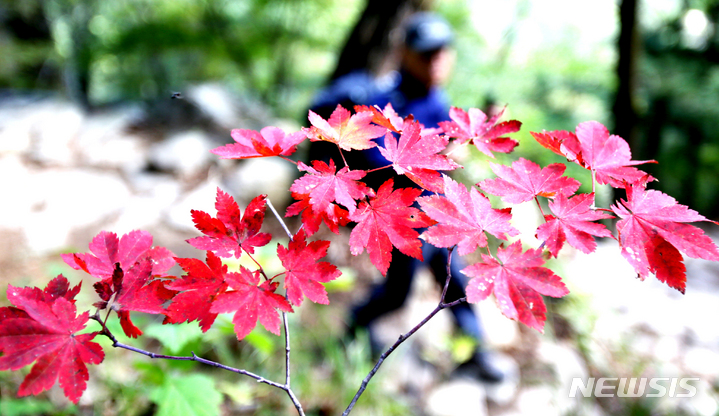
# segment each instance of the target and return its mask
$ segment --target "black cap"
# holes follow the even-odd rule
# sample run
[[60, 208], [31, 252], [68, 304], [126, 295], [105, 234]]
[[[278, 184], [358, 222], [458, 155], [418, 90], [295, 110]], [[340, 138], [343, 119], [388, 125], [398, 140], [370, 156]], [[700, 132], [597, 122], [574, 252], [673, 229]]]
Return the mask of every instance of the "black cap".
[[436, 14], [429, 12], [421, 12], [415, 14], [409, 19], [405, 25], [405, 43], [407, 47], [419, 53], [423, 53], [437, 50], [451, 43], [453, 37], [452, 30], [448, 23], [441, 17]]

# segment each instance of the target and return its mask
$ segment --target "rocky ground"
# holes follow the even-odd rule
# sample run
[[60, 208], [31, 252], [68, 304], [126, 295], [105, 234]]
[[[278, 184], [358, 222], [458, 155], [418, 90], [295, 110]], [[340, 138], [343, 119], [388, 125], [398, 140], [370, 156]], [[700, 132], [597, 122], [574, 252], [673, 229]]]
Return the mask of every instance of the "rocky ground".
[[[214, 197], [218, 185], [243, 200], [265, 192], [279, 209], [287, 204], [287, 189], [297, 173], [292, 165], [279, 160], [257, 159], [241, 162], [219, 160], [208, 151], [228, 141], [230, 128], [259, 128], [272, 124], [292, 130], [300, 127], [272, 119], [256, 105], [225, 96], [218, 87], [205, 86], [186, 91], [182, 100], [169, 100], [156, 108], [128, 105], [86, 112], [53, 97], [5, 97], [0, 103], [0, 284], [40, 284], [47, 279], [47, 260], [67, 251], [85, 251], [89, 240], [102, 229], [123, 233], [135, 229], [148, 229], [155, 237], [155, 244], [166, 246], [183, 258], [198, 254], [183, 241], [196, 235], [189, 213], [191, 208], [213, 212]], [[566, 301], [551, 302], [546, 334], [538, 334], [504, 318], [490, 301], [477, 305], [498, 363], [508, 374], [505, 383], [488, 385], [452, 374], [453, 361], [462, 350], [452, 338], [449, 314], [442, 313], [387, 362], [387, 389], [393, 389], [417, 402], [418, 415], [602, 415], [628, 413], [628, 399], [590, 399], [568, 398], [572, 377], [696, 377], [697, 394], [691, 398], [659, 398], [640, 401], [650, 414], [716, 415], [719, 408], [719, 324], [719, 265], [690, 259], [687, 263], [689, 279], [685, 296], [652, 279], [642, 282], [619, 256], [615, 241], [602, 241], [598, 251], [590, 256], [565, 250], [561, 269], [557, 269], [573, 293]], [[421, 276], [406, 307], [380, 322], [384, 341], [392, 342], [435, 307], [438, 293], [429, 276]], [[344, 262], [348, 254], [335, 252], [336, 259]], [[359, 279], [358, 286], [366, 287], [370, 282]], [[717, 235], [717, 227], [708, 230]]]

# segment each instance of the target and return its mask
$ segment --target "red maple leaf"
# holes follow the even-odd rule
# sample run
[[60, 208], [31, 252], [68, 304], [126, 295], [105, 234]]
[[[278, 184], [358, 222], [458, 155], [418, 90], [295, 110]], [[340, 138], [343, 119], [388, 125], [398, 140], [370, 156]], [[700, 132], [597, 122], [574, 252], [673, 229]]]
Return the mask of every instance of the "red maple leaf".
[[544, 131], [542, 133], [534, 132], [529, 132], [537, 141], [541, 145], [559, 155], [566, 157], [569, 161], [574, 162], [585, 168], [587, 167], [581, 156], [581, 146], [575, 133], [566, 131], [552, 131], [548, 132]]
[[607, 184], [617, 188], [622, 188], [625, 182], [634, 183], [643, 180], [650, 181], [655, 179], [642, 171], [630, 166], [647, 163], [657, 163], [653, 160], [643, 161], [631, 161], [631, 151], [626, 141], [617, 135], [611, 135], [604, 125], [595, 121], [587, 121], [579, 124], [576, 129], [576, 135], [570, 132], [560, 131], [537, 133], [531, 133], [540, 144], [556, 153], [566, 156], [568, 160], [573, 161], [585, 168], [595, 172], [597, 182], [601, 184]]
[[301, 214], [301, 219], [305, 230], [308, 236], [310, 236], [317, 232], [322, 221], [324, 221], [330, 230], [336, 234], [339, 234], [339, 226], [343, 226], [349, 223], [348, 215], [348, 211], [333, 203], [328, 204], [324, 211], [318, 213], [314, 211], [313, 207], [311, 206], [309, 194], [300, 194], [292, 192], [292, 197], [299, 200], [291, 205], [287, 208], [285, 216], [290, 217]]
[[286, 271], [285, 276], [285, 285], [289, 301], [296, 306], [302, 305], [303, 294], [313, 302], [327, 305], [329, 302], [325, 288], [321, 283], [332, 281], [342, 274], [335, 265], [328, 262], [318, 262], [318, 260], [325, 256], [330, 245], [330, 241], [315, 241], [307, 243], [304, 230], [300, 230], [289, 243], [287, 248], [278, 244], [277, 253]]
[[195, 227], [205, 235], [187, 240], [189, 244], [198, 249], [208, 251], [212, 251], [219, 256], [224, 258], [231, 257], [239, 258], [243, 250], [251, 254], [254, 253], [254, 247], [260, 247], [266, 245], [271, 239], [271, 235], [267, 233], [259, 233], [260, 229], [264, 220], [266, 205], [266, 195], [260, 195], [256, 197], [249, 203], [242, 216], [236, 201], [229, 195], [218, 188], [215, 206], [217, 213], [216, 219], [203, 211], [192, 210], [191, 213]]
[[229, 144], [211, 150], [211, 152], [217, 155], [222, 159], [240, 159], [275, 156], [289, 156], [295, 152], [298, 144], [308, 138], [304, 132], [300, 131], [291, 134], [287, 134], [279, 128], [270, 126], [264, 128], [258, 132], [253, 130], [239, 129], [233, 129], [230, 134], [236, 143]]
[[361, 170], [354, 170], [350, 171], [348, 167], [344, 167], [337, 173], [334, 161], [330, 158], [329, 165], [322, 161], [314, 160], [311, 168], [300, 161], [298, 165], [299, 171], [309, 172], [295, 181], [290, 188], [292, 192], [303, 195], [309, 195], [309, 201], [315, 213], [326, 212], [333, 201], [347, 208], [351, 214], [356, 208], [356, 199], [360, 199], [368, 195], [374, 195], [374, 191], [358, 180], [365, 176], [366, 172]]
[[258, 320], [270, 332], [279, 335], [280, 321], [278, 309], [287, 312], [293, 312], [292, 308], [285, 298], [275, 293], [278, 283], [267, 280], [258, 285], [260, 279], [258, 271], [252, 272], [244, 267], [240, 267], [240, 273], [232, 272], [228, 273], [224, 269], [224, 280], [233, 290], [219, 294], [212, 303], [210, 312], [214, 314], [231, 312], [235, 312], [232, 322], [235, 324], [235, 330], [238, 340], [242, 339], [254, 329]]
[[313, 141], [327, 141], [337, 144], [341, 149], [348, 150], [362, 150], [371, 148], [377, 145], [372, 140], [385, 134], [387, 129], [380, 126], [371, 125], [374, 115], [371, 111], [365, 112], [360, 112], [353, 115], [339, 104], [328, 119], [326, 120], [310, 110], [309, 113], [309, 120], [313, 126], [309, 128], [302, 128], [306, 135]]
[[404, 254], [422, 260], [422, 244], [418, 237], [419, 233], [413, 228], [423, 228], [434, 224], [423, 212], [411, 206], [422, 191], [415, 188], [404, 188], [393, 190], [393, 180], [389, 179], [379, 189], [375, 197], [361, 203], [355, 213], [350, 215], [350, 220], [358, 223], [351, 232], [349, 241], [352, 254], [356, 256], [362, 253], [366, 247], [371, 261], [384, 276], [391, 261], [393, 245]]
[[219, 294], [224, 293], [228, 287], [225, 278], [227, 271], [227, 266], [222, 264], [222, 260], [210, 251], [206, 251], [206, 262], [192, 258], [177, 258], [179, 266], [188, 274], [166, 284], [166, 288], [180, 292], [174, 296], [166, 312], [167, 318], [164, 323], [179, 323], [197, 320], [202, 331], [206, 332], [215, 321], [217, 314], [211, 312], [212, 304]]
[[485, 180], [477, 184], [484, 191], [494, 195], [501, 196], [504, 201], [511, 204], [516, 204], [534, 199], [537, 195], [551, 198], [560, 192], [570, 196], [578, 189], [581, 184], [573, 178], [562, 176], [566, 168], [564, 164], [559, 163], [551, 164], [542, 169], [539, 165], [524, 158], [520, 158], [512, 163], [512, 167], [490, 163], [491, 168], [498, 178]]
[[554, 215], [545, 215], [546, 222], [537, 228], [537, 238], [544, 241], [550, 253], [556, 258], [565, 241], [574, 247], [587, 254], [593, 252], [596, 248], [596, 243], [592, 236], [605, 237], [611, 237], [611, 232], [602, 224], [592, 222], [613, 217], [605, 213], [591, 209], [594, 199], [594, 194], [578, 194], [569, 199], [564, 195], [560, 194], [554, 200], [549, 202], [549, 207]]
[[135, 311], [153, 314], [160, 314], [165, 313], [164, 303], [171, 299], [176, 292], [165, 287], [165, 281], [152, 278], [152, 262], [150, 258], [145, 258], [126, 271], [121, 269], [118, 262], [112, 277], [96, 283], [94, 288], [103, 301], [93, 304], [100, 309], [110, 308], [117, 312], [123, 331], [128, 337], [135, 338], [142, 335], [142, 331], [133, 324], [130, 318], [130, 311]]
[[438, 153], [446, 148], [448, 141], [448, 137], [435, 134], [421, 135], [421, 126], [416, 120], [405, 125], [398, 141], [391, 132], [386, 135], [384, 141], [385, 147], [379, 147], [380, 152], [388, 161], [392, 162], [394, 170], [401, 175], [405, 175], [420, 186], [434, 192], [443, 192], [443, 183], [442, 176], [438, 171], [454, 170], [460, 166], [446, 156]]
[[541, 250], [535, 249], [530, 249], [523, 253], [521, 242], [517, 241], [506, 248], [500, 246], [497, 251], [497, 259], [489, 255], [482, 254], [483, 262], [474, 264], [461, 271], [472, 278], [467, 286], [467, 300], [471, 303], [476, 303], [485, 299], [493, 293], [500, 309], [505, 316], [542, 332], [546, 318], [546, 307], [540, 294], [555, 297], [561, 297], [568, 294], [568, 290], [560, 278], [547, 268], [541, 267], [544, 263]]
[[95, 236], [89, 245], [90, 253], [74, 253], [61, 255], [64, 261], [75, 270], [82, 270], [100, 279], [111, 278], [117, 262], [124, 271], [130, 268], [136, 263], [144, 258], [151, 258], [153, 266], [152, 274], [156, 276], [165, 276], [167, 271], [176, 263], [173, 259], [174, 254], [169, 250], [163, 247], [152, 247], [153, 236], [145, 231], [135, 230], [123, 235], [119, 240], [115, 233], [104, 231]]
[[438, 223], [422, 233], [421, 238], [438, 247], [451, 247], [457, 244], [459, 255], [465, 255], [475, 251], [478, 246], [483, 247], [487, 245], [486, 231], [498, 238], [505, 239], [509, 236], [515, 236], [520, 232], [510, 225], [511, 214], [509, 209], [493, 209], [487, 197], [481, 194], [473, 187], [470, 191], [444, 174], [444, 182], [445, 196], [437, 195], [421, 197], [418, 200], [423, 211]]
[[659, 280], [684, 293], [686, 285], [685, 267], [679, 250], [690, 257], [719, 261], [719, 250], [710, 238], [700, 229], [686, 223], [690, 222], [707, 221], [705, 217], [683, 205], [678, 204], [674, 198], [659, 191], [645, 189], [646, 183], [640, 183], [626, 186], [627, 200], [622, 200], [610, 208], [622, 219], [616, 223], [622, 255], [634, 268], [642, 280], [649, 274], [655, 274]]
[[51, 303], [57, 298], [62, 297], [75, 304], [75, 297], [80, 291], [82, 282], [71, 289], [69, 282], [62, 274], [60, 274], [49, 282], [45, 289], [40, 289], [36, 287], [32, 287], [14, 288], [17, 294], [26, 298], [31, 298], [46, 302], [47, 303]]
[[477, 108], [470, 108], [468, 112], [456, 107], [451, 107], [449, 114], [452, 121], [439, 122], [440, 126], [448, 136], [456, 138], [458, 143], [461, 144], [469, 141], [475, 145], [477, 149], [490, 157], [495, 158], [492, 152], [509, 153], [519, 144], [514, 140], [503, 136], [507, 134], [517, 132], [521, 126], [521, 121], [511, 120], [497, 124], [498, 119], [502, 116], [504, 110], [488, 119], [486, 114]]
[[405, 123], [405, 119], [398, 115], [389, 102], [382, 111], [376, 106], [356, 105], [354, 108], [356, 113], [365, 112], [371, 112], [373, 115], [372, 122], [378, 125], [397, 133], [401, 132]]
[[[587, 121], [579, 124], [576, 129], [577, 137], [581, 145], [581, 154], [587, 168], [596, 172], [597, 182], [601, 184], [609, 184], [614, 187], [623, 187], [625, 182], [634, 183], [646, 177], [646, 173], [630, 166], [646, 163], [656, 163], [656, 161], [631, 161], [631, 151], [626, 141], [617, 135], [610, 135], [606, 127], [595, 121]], [[655, 179], [649, 176], [648, 180]]]
[[[84, 392], [89, 375], [86, 364], [100, 364], [104, 358], [104, 353], [101, 346], [91, 340], [99, 333], [75, 334], [84, 329], [89, 318], [88, 311], [78, 315], [74, 303], [67, 298], [73, 291], [66, 291], [61, 295], [55, 296], [56, 290], [48, 285], [44, 292], [37, 288], [17, 288], [9, 285], [7, 293], [8, 299], [15, 307], [0, 308], [0, 350], [3, 354], [0, 358], [0, 370], [16, 370], [36, 361], [19, 388], [18, 396], [36, 395], [51, 388], [58, 381], [66, 397], [76, 404]], [[53, 285], [68, 286], [65, 278], [60, 276], [53, 280]]]

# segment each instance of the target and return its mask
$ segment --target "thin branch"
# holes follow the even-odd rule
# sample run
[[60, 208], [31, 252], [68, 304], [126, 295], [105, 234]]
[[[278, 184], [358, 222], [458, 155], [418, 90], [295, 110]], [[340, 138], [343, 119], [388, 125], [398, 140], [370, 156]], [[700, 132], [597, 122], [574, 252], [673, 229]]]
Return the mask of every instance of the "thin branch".
[[269, 198], [266, 198], [266, 201], [271, 210], [291, 240], [293, 236], [289, 229], [271, 202]]
[[408, 332], [399, 336], [398, 340], [382, 354], [372, 370], [369, 373], [362, 382], [360, 387], [347, 408], [342, 414], [342, 416], [347, 416], [352, 410], [359, 398], [364, 392], [370, 381], [377, 372], [387, 357], [395, 350], [406, 340], [415, 333], [422, 327], [440, 311], [444, 309], [449, 308], [461, 303], [466, 302], [466, 296], [455, 301], [448, 303], [441, 301], [435, 309], [431, 312], [418, 324]]
[[116, 338], [107, 327], [100, 317], [98, 312], [89, 318], [98, 322], [102, 328], [101, 334], [109, 338], [112, 342], [113, 347], [127, 350], [144, 355], [153, 359], [163, 359], [179, 361], [195, 361], [213, 367], [239, 374], [247, 376], [254, 379], [259, 383], [263, 383], [287, 392], [287, 393], [295, 406], [300, 416], [305, 416], [303, 409], [290, 387], [289, 382], [283, 385], [246, 370], [236, 368], [229, 366], [197, 356], [193, 351], [191, 356], [178, 356], [159, 354], [128, 345], [120, 342]]
[[[286, 370], [284, 390], [286, 391], [300, 416], [304, 416], [304, 412], [302, 408], [301, 404], [290, 387], [291, 374], [290, 357], [290, 338], [287, 314], [283, 311], [282, 314], [285, 338], [285, 358]], [[290, 239], [292, 241], [293, 236], [289, 229], [271, 202], [269, 198], [266, 199], [268, 205]], [[287, 300], [287, 295], [285, 292], [285, 297]]]
[[447, 275], [446, 279], [441, 296], [440, 301], [440, 302], [444, 302], [445, 298], [451, 278], [451, 260], [453, 251], [455, 247], [456, 246], [451, 246], [453, 247], [448, 248], [448, 255], [446, 269]]
[[290, 399], [294, 405], [300, 416], [304, 416], [304, 412], [302, 408], [301, 404], [290, 387], [291, 374], [290, 359], [290, 339], [288, 321], [287, 317], [287, 313], [282, 312], [282, 316], [284, 328], [285, 338], [285, 354], [286, 374], [285, 381], [286, 391]]

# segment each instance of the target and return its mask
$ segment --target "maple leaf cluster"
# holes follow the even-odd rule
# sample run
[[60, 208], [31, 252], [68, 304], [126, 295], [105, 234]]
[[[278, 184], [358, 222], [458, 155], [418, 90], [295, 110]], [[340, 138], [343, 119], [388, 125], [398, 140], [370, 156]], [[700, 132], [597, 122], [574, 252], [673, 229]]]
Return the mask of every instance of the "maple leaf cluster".
[[[679, 203], [672, 197], [656, 190], [646, 190], [647, 184], [656, 178], [632, 166], [656, 161], [633, 161], [627, 142], [619, 136], [610, 134], [607, 128], [594, 120], [578, 124], [576, 132], [560, 131], [530, 133], [542, 146], [591, 171], [597, 183], [626, 190], [627, 199], [618, 201], [611, 206], [611, 211], [621, 219], [616, 223], [617, 237], [622, 255], [633, 267], [641, 280], [653, 274], [661, 281], [684, 294], [686, 286], [686, 269], [680, 251], [691, 257], [715, 261], [719, 261], [719, 249], [701, 229], [686, 223], [710, 220]], [[612, 236], [610, 232], [589, 221], [611, 217], [595, 210], [592, 198], [585, 194], [567, 198], [563, 195], [548, 205], [554, 215], [546, 216], [547, 222], [540, 227], [537, 236], [545, 240], [551, 253], [556, 256], [564, 241], [584, 252], [590, 253], [596, 246], [587, 235]]]
[[[466, 290], [468, 303], [479, 302], [493, 295], [503, 315], [543, 332], [547, 312], [542, 296], [560, 297], [569, 293], [565, 285], [544, 263], [547, 256], [557, 257], [565, 243], [587, 254], [596, 249], [595, 236], [617, 239], [623, 256], [642, 279], [651, 274], [683, 293], [687, 284], [682, 254], [719, 262], [719, 249], [702, 230], [687, 223], [708, 220], [660, 191], [645, 189], [654, 178], [634, 166], [655, 161], [632, 161], [628, 144], [596, 121], [580, 123], [575, 131], [530, 132], [541, 145], [592, 172], [592, 182], [626, 190], [627, 197], [608, 208], [595, 207], [594, 193], [577, 193], [581, 183], [564, 175], [566, 166], [557, 162], [543, 167], [521, 157], [509, 166], [489, 163], [496, 177], [466, 188], [443, 173], [462, 167], [445, 152], [448, 146], [474, 146], [486, 156], [512, 152], [519, 143], [505, 135], [517, 132], [522, 124], [515, 120], [499, 122], [503, 111], [490, 117], [477, 109], [450, 108], [450, 120], [428, 129], [409, 116], [402, 118], [388, 105], [384, 108], [357, 106], [354, 114], [339, 105], [327, 120], [310, 111], [308, 117], [311, 127], [289, 134], [274, 126], [257, 131], [236, 129], [231, 132], [234, 143], [211, 150], [222, 158], [279, 157], [295, 164], [302, 175], [289, 187], [295, 202], [287, 208], [286, 217], [300, 216], [301, 226], [285, 246], [278, 244], [276, 252], [284, 270], [271, 276], [254, 257], [256, 249], [270, 243], [272, 236], [261, 231], [267, 204], [266, 194], [253, 198], [242, 213], [234, 198], [218, 188], [215, 203], [216, 215], [194, 210], [190, 213], [200, 235], [186, 242], [204, 252], [204, 259], [177, 257], [165, 247], [153, 247], [150, 233], [135, 230], [121, 237], [103, 230], [89, 242], [89, 252], [62, 254], [63, 260], [74, 269], [84, 271], [96, 279], [92, 286], [100, 299], [93, 304], [97, 312], [76, 314], [75, 298], [81, 285], [72, 288], [61, 274], [43, 289], [9, 287], [8, 298], [14, 306], [0, 308], [0, 370], [14, 370], [35, 363], [20, 387], [19, 395], [37, 394], [59, 383], [68, 399], [77, 403], [89, 378], [86, 364], [99, 364], [105, 356], [100, 345], [92, 341], [99, 333], [117, 342], [104, 324], [114, 310], [127, 337], [136, 338], [143, 332], [132, 323], [130, 311], [164, 315], [164, 324], [196, 321], [205, 333], [221, 313], [233, 313], [234, 330], [240, 341], [260, 323], [273, 334], [280, 334], [281, 314], [291, 312], [307, 298], [318, 304], [330, 303], [324, 284], [341, 276], [336, 266], [321, 260], [328, 253], [329, 241], [307, 241], [323, 224], [336, 234], [341, 226], [352, 225], [348, 247], [354, 256], [367, 252], [371, 263], [383, 274], [387, 273], [394, 249], [422, 261], [422, 244], [455, 249], [462, 257], [480, 250], [479, 261], [462, 270], [470, 279]], [[540, 198], [547, 198], [549, 211], [535, 233], [542, 245], [525, 250], [512, 223], [512, 205], [535, 200], [541, 211]], [[311, 161], [309, 165], [288, 159], [306, 139], [335, 143], [343, 160]], [[388, 164], [371, 170], [352, 170], [343, 153], [376, 148]], [[373, 190], [363, 181], [373, 170], [390, 169], [415, 183], [417, 187], [397, 188], [392, 178]], [[222, 259], [247, 257], [252, 267], [240, 266], [232, 272]], [[611, 218], [618, 217], [616, 238], [599, 220]], [[83, 333], [89, 318], [101, 324], [100, 332]], [[486, 194], [496, 195], [510, 207], [494, 208]], [[489, 237], [505, 241], [492, 253]], [[178, 277], [167, 274], [176, 264], [185, 273]]]
[[[240, 265], [238, 272], [229, 271], [221, 258], [251, 256], [257, 248], [270, 243], [271, 235], [259, 232], [265, 217], [266, 196], [261, 195], [253, 199], [242, 214], [237, 203], [230, 195], [218, 189], [216, 200], [217, 217], [201, 211], [191, 211], [195, 226], [204, 235], [187, 240], [193, 247], [206, 251], [205, 261], [193, 258], [179, 258], [166, 248], [152, 246], [153, 237], [146, 231], [133, 231], [118, 238], [117, 234], [103, 230], [91, 240], [89, 253], [62, 254], [63, 260], [74, 269], [84, 271], [98, 280], [92, 285], [100, 299], [92, 305], [97, 309], [94, 319], [101, 323], [102, 331], [86, 334], [76, 334], [84, 329], [90, 317], [89, 311], [76, 316], [75, 297], [80, 289], [80, 285], [70, 289], [68, 281], [61, 275], [49, 283], [46, 289], [9, 287], [8, 298], [14, 306], [0, 309], [0, 370], [16, 370], [35, 361], [34, 366], [20, 387], [19, 395], [37, 394], [52, 387], [58, 379], [66, 396], [76, 404], [84, 391], [88, 377], [86, 363], [99, 364], [104, 356], [102, 348], [92, 340], [98, 333], [112, 337], [104, 322], [99, 319], [100, 311], [116, 312], [125, 336], [135, 338], [143, 334], [131, 320], [130, 311], [165, 315], [164, 324], [197, 321], [203, 332], [209, 330], [219, 313], [235, 313], [232, 320], [237, 338], [241, 340], [255, 328], [258, 321], [273, 334], [280, 334], [280, 312], [293, 312], [293, 305], [299, 306], [305, 296], [317, 303], [328, 304], [327, 294], [321, 283], [336, 279], [340, 274], [336, 266], [319, 260], [326, 255], [330, 243], [325, 241], [307, 242], [304, 229], [294, 235], [286, 248], [278, 243], [277, 254], [286, 270], [272, 277], [267, 276], [261, 266], [255, 271]], [[168, 272], [177, 263], [185, 273], [182, 277], [169, 276]], [[285, 297], [278, 293], [280, 276], [284, 276]]]
[[[378, 148], [388, 167], [413, 181], [418, 188], [395, 188], [391, 179], [374, 191], [361, 181], [372, 171], [353, 170], [347, 164], [339, 169], [333, 160], [296, 164], [303, 174], [291, 187], [292, 195], [297, 201], [288, 208], [286, 216], [299, 216], [308, 235], [316, 233], [323, 222], [336, 234], [340, 226], [354, 223], [349, 240], [350, 252], [355, 255], [368, 251], [370, 260], [383, 275], [388, 271], [393, 249], [422, 260], [422, 240], [439, 247], [457, 247], [459, 255], [467, 255], [481, 248], [488, 253], [481, 255], [482, 261], [463, 270], [472, 278], [468, 285], [468, 302], [478, 302], [493, 294], [504, 314], [541, 331], [545, 320], [545, 308], [540, 294], [558, 297], [569, 293], [560, 279], [542, 265], [545, 251], [555, 258], [566, 243], [585, 254], [596, 250], [595, 237], [616, 238], [623, 254], [642, 279], [650, 274], [684, 293], [686, 278], [681, 249], [686, 255], [719, 261], [719, 250], [700, 229], [685, 223], [708, 220], [659, 191], [645, 189], [654, 178], [634, 166], [655, 161], [633, 161], [627, 142], [595, 121], [578, 124], [576, 131], [531, 132], [532, 136], [544, 147], [591, 171], [593, 190], [596, 182], [627, 190], [628, 200], [619, 201], [609, 209], [596, 207], [594, 193], [577, 194], [580, 182], [564, 175], [567, 166], [558, 162], [543, 167], [521, 157], [509, 166], [489, 163], [496, 177], [475, 184], [485, 193], [498, 196], [509, 206], [533, 200], [541, 207], [539, 198], [547, 198], [550, 213], [544, 214], [545, 222], [536, 229], [536, 237], [542, 241], [541, 247], [523, 252], [516, 241], [507, 247], [500, 246], [495, 257], [488, 249], [488, 235], [504, 241], [520, 234], [511, 224], [511, 208], [493, 209], [487, 196], [474, 187], [468, 189], [442, 173], [461, 167], [445, 151], [453, 139], [455, 146], [473, 145], [482, 153], [494, 159], [494, 153], [511, 153], [519, 142], [506, 136], [518, 131], [522, 125], [518, 120], [500, 121], [504, 110], [490, 117], [475, 107], [467, 111], [454, 107], [449, 110], [450, 121], [440, 123], [438, 128], [426, 128], [409, 116], [402, 119], [389, 104], [383, 108], [356, 105], [354, 113], [338, 105], [327, 120], [310, 111], [308, 117], [311, 127], [301, 129], [309, 140], [336, 143], [344, 162], [344, 152]], [[242, 158], [262, 152], [253, 135], [235, 136], [236, 143], [212, 151], [225, 158]], [[277, 154], [290, 155], [298, 143], [278, 133], [276, 141], [261, 146], [275, 146]], [[617, 237], [598, 220], [613, 218], [619, 216]], [[254, 152], [231, 152], [237, 145], [244, 149], [254, 147]]]

